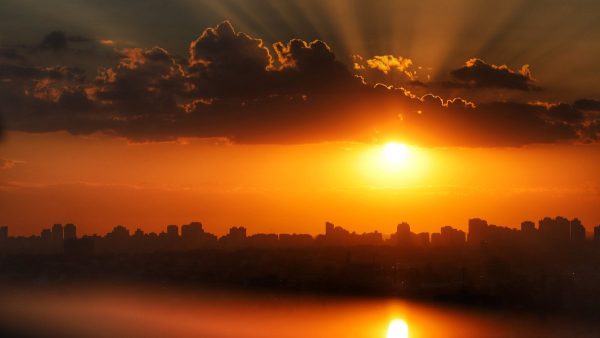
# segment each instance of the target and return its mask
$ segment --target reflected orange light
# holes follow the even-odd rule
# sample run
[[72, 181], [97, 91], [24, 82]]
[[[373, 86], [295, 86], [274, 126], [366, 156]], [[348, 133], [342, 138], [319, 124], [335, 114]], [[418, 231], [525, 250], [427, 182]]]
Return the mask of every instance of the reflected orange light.
[[388, 329], [386, 337], [389, 338], [408, 338], [409, 336], [409, 331], [408, 324], [403, 320], [399, 319], [395, 319], [390, 322]]

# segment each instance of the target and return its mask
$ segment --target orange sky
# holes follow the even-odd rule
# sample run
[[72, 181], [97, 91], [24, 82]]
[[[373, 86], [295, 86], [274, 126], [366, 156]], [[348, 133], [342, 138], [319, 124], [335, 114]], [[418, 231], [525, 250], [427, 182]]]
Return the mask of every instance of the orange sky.
[[177, 142], [135, 144], [119, 138], [99, 135], [83, 137], [59, 133], [36, 134], [9, 132], [0, 152], [0, 157], [14, 161], [1, 170], [0, 211], [3, 223], [10, 226], [12, 234], [32, 234], [55, 222], [75, 222], [81, 233], [104, 233], [119, 223], [133, 229], [140, 227], [147, 231], [162, 231], [168, 223], [181, 224], [194, 220], [202, 221], [208, 231], [222, 235], [230, 226], [244, 225], [252, 232], [286, 232], [321, 233], [324, 221], [330, 221], [358, 232], [377, 230], [390, 234], [399, 222], [408, 221], [415, 231], [437, 231], [440, 226], [448, 224], [465, 229], [468, 217], [483, 217], [498, 225], [517, 226], [524, 219], [537, 220], [546, 215], [555, 216], [580, 217], [588, 229], [600, 223], [597, 207], [600, 203], [600, 145], [545, 145], [504, 148], [430, 148], [410, 147], [411, 155], [401, 168], [387, 168], [380, 159], [382, 144], [330, 143], [299, 145], [233, 145], [222, 141], [193, 139]]

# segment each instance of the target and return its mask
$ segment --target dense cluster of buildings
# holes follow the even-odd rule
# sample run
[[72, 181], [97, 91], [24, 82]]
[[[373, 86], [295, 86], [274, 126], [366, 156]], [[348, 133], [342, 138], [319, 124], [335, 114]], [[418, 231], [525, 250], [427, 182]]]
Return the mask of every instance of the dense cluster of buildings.
[[[546, 217], [538, 222], [538, 227], [534, 222], [526, 221], [517, 229], [490, 224], [485, 220], [477, 218], [470, 219], [468, 223], [468, 233], [450, 226], [442, 226], [439, 233], [413, 233], [409, 224], [404, 222], [399, 224], [395, 233], [385, 237], [378, 231], [359, 234], [352, 232], [328, 222], [325, 225], [325, 233], [314, 237], [309, 234], [258, 234], [248, 235], [245, 227], [232, 227], [226, 235], [219, 237], [204, 230], [201, 222], [194, 222], [180, 226], [168, 225], [165, 231], [157, 234], [153, 232], [147, 233], [139, 229], [132, 233], [124, 226], [118, 225], [104, 236], [95, 235], [78, 237], [76, 225], [72, 224], [54, 224], [51, 228], [42, 230], [40, 236], [20, 237], [10, 237], [8, 227], [4, 226], [0, 227], [0, 253], [31, 253], [38, 254], [63, 253], [79, 253], [83, 254], [100, 253], [178, 251], [185, 251], [201, 249], [281, 248], [298, 248], [316, 246], [395, 246], [416, 248], [435, 247], [457, 247], [518, 246], [549, 245], [553, 246], [576, 245], [586, 241], [586, 230], [579, 219], [569, 220], [561, 216], [554, 218]], [[600, 244], [600, 225], [594, 228], [593, 241]]]

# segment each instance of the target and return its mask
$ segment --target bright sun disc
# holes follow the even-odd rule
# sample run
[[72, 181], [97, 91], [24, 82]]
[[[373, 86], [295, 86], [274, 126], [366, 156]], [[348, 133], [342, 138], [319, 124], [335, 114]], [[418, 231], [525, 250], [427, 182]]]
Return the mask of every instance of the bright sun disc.
[[409, 336], [409, 331], [407, 323], [404, 321], [399, 319], [395, 319], [390, 322], [387, 333], [387, 338], [408, 338]]
[[410, 156], [410, 149], [404, 144], [393, 142], [391, 142], [384, 145], [382, 152], [382, 158], [385, 163], [391, 166], [398, 166], [402, 165], [406, 163]]

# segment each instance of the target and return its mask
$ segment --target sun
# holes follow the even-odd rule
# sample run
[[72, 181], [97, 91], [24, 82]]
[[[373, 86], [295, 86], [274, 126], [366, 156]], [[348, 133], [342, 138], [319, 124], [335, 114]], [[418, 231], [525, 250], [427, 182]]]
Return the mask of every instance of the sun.
[[395, 319], [390, 322], [388, 329], [386, 337], [389, 338], [408, 338], [409, 336], [409, 331], [408, 324], [403, 320], [399, 319]]
[[406, 165], [410, 159], [411, 155], [410, 148], [406, 144], [393, 142], [389, 142], [384, 145], [381, 154], [381, 158], [384, 165], [393, 168], [401, 167]]
[[429, 156], [426, 150], [420, 147], [394, 141], [390, 141], [386, 143], [366, 146], [357, 159], [357, 166], [364, 176], [368, 185], [375, 187], [387, 188], [404, 187], [421, 184], [427, 176], [429, 172], [430, 164]]

